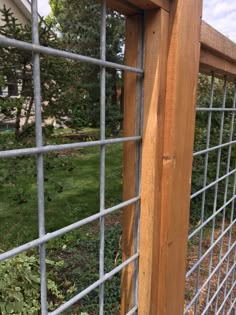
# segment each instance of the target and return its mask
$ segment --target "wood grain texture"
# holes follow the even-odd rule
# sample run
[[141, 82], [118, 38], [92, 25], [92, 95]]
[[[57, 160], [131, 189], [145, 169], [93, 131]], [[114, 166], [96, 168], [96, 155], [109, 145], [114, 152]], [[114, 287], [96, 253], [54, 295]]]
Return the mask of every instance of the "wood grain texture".
[[135, 2], [133, 3], [126, 0], [107, 0], [107, 7], [118, 12], [121, 14], [126, 15], [126, 16], [140, 14], [142, 11], [142, 9], [138, 7], [135, 3]]
[[205, 49], [202, 47], [201, 51], [200, 60], [200, 72], [208, 74], [213, 71], [215, 72], [215, 76], [223, 78], [226, 74], [228, 80], [234, 80], [236, 77], [236, 62], [234, 62], [227, 60], [223, 58], [218, 55], [215, 55], [212, 51]]
[[161, 197], [160, 220], [160, 234], [159, 245], [158, 276], [153, 293], [157, 292], [157, 296], [153, 295], [152, 300], [157, 302], [157, 306], [151, 314], [172, 315], [182, 315], [184, 303], [187, 246], [189, 222], [189, 215], [191, 180], [195, 119], [195, 112], [199, 65], [200, 51], [200, 19], [202, 11], [202, 0], [173, 0], [170, 13], [169, 40], [165, 110], [164, 141]]
[[234, 79], [236, 76], [236, 44], [220, 33], [205, 22], [203, 20], [201, 27], [201, 44], [200, 67], [200, 71], [204, 73], [208, 73], [214, 71], [216, 76], [221, 77], [227, 75], [229, 79]]
[[201, 45], [203, 50], [206, 48], [211, 51], [212, 51], [213, 55], [216, 55], [222, 58], [231, 62], [236, 63], [236, 43], [235, 43], [222, 34], [206, 23], [206, 22], [202, 21], [201, 30]]
[[[137, 81], [137, 77], [136, 73], [126, 72], [124, 74], [124, 114], [123, 131], [124, 137], [133, 136], [137, 134], [137, 128], [136, 124], [137, 120], [137, 96], [138, 90]], [[123, 148], [123, 200], [125, 201], [137, 196], [136, 188], [137, 174], [137, 148], [138, 150], [137, 143], [133, 142], [125, 142]], [[143, 17], [139, 15], [126, 17], [126, 39], [125, 64], [135, 67], [140, 66], [139, 61], [139, 52], [141, 48], [141, 40]], [[122, 238], [123, 260], [126, 260], [134, 254], [135, 248], [135, 227], [135, 205], [131, 205], [123, 208], [122, 225]], [[134, 273], [134, 262], [125, 268], [122, 273], [121, 308], [121, 314], [125, 314], [133, 307], [134, 299], [133, 293], [134, 285], [133, 277]]]
[[[107, 5], [109, 8], [127, 16], [138, 14], [139, 14], [144, 10], [149, 10], [154, 9], [161, 8], [167, 11], [171, 10], [170, 9], [170, 1], [172, 0], [107, 0]], [[101, 2], [101, 0], [96, 1]]]
[[141, 9], [146, 10], [161, 8], [167, 11], [171, 10], [170, 9], [170, 0], [128, 0], [128, 1]]
[[158, 243], [160, 220], [159, 214], [161, 197], [161, 185], [162, 165], [164, 130], [164, 115], [166, 74], [168, 39], [168, 13], [160, 8], [156, 10], [147, 11], [145, 17], [145, 63], [144, 86], [143, 143], [142, 141], [142, 177], [140, 235], [140, 254], [139, 277], [139, 315], [150, 315], [155, 314], [153, 309], [156, 304], [156, 296], [153, 301], [153, 290], [156, 290], [155, 282], [157, 281], [159, 251], [158, 250]]

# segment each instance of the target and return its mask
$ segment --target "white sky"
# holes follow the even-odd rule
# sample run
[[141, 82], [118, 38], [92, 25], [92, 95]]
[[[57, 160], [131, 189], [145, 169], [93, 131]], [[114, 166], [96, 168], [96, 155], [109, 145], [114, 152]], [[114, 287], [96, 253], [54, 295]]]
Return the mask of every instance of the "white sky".
[[48, 0], [38, 0], [38, 8], [40, 15], [44, 16], [48, 15], [48, 14], [50, 11], [50, 7], [48, 3]]
[[232, 40], [236, 42], [236, 1], [234, 0], [205, 0], [204, 2], [203, 19], [209, 24], [221, 32]]
[[[228, 37], [232, 40], [236, 42], [236, 0], [204, 0], [203, 19], [208, 23]], [[50, 11], [50, 7], [47, 0], [39, 0], [38, 3], [39, 8], [39, 12], [42, 16], [46, 16]]]

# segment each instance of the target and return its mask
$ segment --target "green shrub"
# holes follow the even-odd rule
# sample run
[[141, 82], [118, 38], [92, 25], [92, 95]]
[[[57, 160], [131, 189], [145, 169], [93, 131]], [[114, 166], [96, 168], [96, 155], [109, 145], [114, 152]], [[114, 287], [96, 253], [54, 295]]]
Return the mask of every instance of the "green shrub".
[[[0, 314], [5, 315], [9, 314], [26, 315], [35, 315], [39, 314], [40, 308], [40, 284], [39, 261], [35, 256], [28, 256], [25, 254], [21, 254], [21, 255], [5, 261], [0, 264]], [[55, 308], [59, 304], [63, 303], [64, 297], [59, 291], [57, 285], [50, 277], [50, 271], [48, 280], [47, 278], [48, 290], [48, 294], [51, 301], [48, 306], [49, 309]], [[62, 264], [51, 261], [46, 261], [50, 265], [55, 265]]]

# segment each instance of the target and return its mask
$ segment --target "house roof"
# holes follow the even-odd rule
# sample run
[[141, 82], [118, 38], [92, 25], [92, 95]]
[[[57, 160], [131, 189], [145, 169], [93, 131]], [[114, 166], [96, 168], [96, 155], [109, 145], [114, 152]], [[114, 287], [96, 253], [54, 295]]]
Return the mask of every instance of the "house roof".
[[13, 1], [15, 4], [26, 18], [28, 20], [32, 19], [31, 18], [31, 5], [29, 1], [27, 0], [13, 0]]

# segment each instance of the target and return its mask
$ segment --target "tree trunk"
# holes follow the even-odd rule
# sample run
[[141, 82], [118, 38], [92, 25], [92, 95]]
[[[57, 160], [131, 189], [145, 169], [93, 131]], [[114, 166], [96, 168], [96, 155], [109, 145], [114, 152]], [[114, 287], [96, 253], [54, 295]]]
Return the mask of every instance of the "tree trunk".
[[26, 113], [26, 117], [24, 125], [25, 129], [28, 125], [28, 124], [31, 113], [33, 105], [33, 99], [34, 101], [33, 97], [31, 97], [28, 108], [27, 109]]
[[21, 112], [21, 108], [17, 108], [16, 118], [15, 133], [15, 138], [18, 139], [19, 139], [20, 135], [20, 126]]
[[116, 69], [112, 69], [112, 98], [111, 100], [112, 106], [117, 106], [117, 100], [118, 96], [117, 98], [118, 94], [117, 96], [117, 90]]

